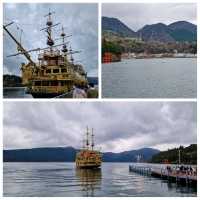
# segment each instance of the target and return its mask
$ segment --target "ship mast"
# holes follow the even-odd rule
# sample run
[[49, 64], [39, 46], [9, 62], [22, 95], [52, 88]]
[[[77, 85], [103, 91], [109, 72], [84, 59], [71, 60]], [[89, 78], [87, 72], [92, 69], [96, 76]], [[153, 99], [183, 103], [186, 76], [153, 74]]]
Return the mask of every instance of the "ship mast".
[[70, 51], [69, 49], [70, 55], [70, 59], [72, 64], [74, 64], [74, 59], [72, 55], [73, 53], [71, 46], [70, 47]]
[[65, 43], [65, 39], [66, 35], [64, 31], [64, 27], [62, 25], [62, 31], [60, 37], [61, 35], [63, 45], [62, 52], [63, 52], [65, 57], [66, 57], [66, 53], [68, 52], [67, 45]]
[[86, 149], [89, 150], [89, 130], [87, 125], [86, 134]]
[[12, 24], [14, 23], [10, 23], [6, 25], [3, 25], [3, 28], [7, 33], [13, 40], [17, 45], [19, 50], [29, 61], [32, 65], [36, 66], [35, 62], [32, 60], [30, 55], [24, 48], [21, 44], [19, 41], [18, 43], [18, 41], [11, 33], [7, 28], [7, 26], [11, 25]]
[[52, 48], [54, 44], [54, 41], [52, 37], [52, 28], [60, 24], [61, 23], [53, 24], [52, 17], [50, 16], [56, 12], [51, 12], [49, 8], [49, 13], [44, 16], [45, 17], [47, 17], [47, 21], [46, 23], [47, 27], [44, 28], [39, 31], [45, 30], [47, 33], [47, 44], [50, 48], [51, 53], [52, 52]]
[[93, 151], [94, 148], [94, 138], [93, 127], [92, 129], [91, 140], [91, 145]]
[[52, 14], [49, 10], [49, 13], [45, 16], [48, 16], [47, 23], [46, 22], [47, 27], [47, 31], [46, 29], [47, 35], [47, 45], [51, 46], [50, 47], [50, 51], [52, 51], [52, 47], [54, 44], [54, 42], [52, 38], [52, 27], [53, 23], [51, 17], [51, 16], [53, 13]]

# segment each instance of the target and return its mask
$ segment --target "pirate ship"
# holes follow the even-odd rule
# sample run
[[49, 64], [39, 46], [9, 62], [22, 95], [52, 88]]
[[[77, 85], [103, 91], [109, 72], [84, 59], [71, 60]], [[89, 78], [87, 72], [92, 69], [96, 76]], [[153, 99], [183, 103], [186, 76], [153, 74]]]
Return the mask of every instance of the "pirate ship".
[[81, 150], [77, 153], [76, 158], [76, 167], [79, 168], [85, 168], [89, 169], [98, 168], [101, 166], [102, 158], [101, 153], [98, 151], [94, 149], [94, 137], [93, 128], [90, 134], [89, 130], [87, 126], [86, 133], [86, 139], [83, 140], [83, 146]]
[[[39, 31], [45, 31], [47, 34], [47, 47], [43, 48], [39, 48], [27, 50], [22, 46], [21, 41], [18, 41], [14, 35], [9, 31], [8, 26], [12, 25], [14, 22], [8, 24], [3, 26], [3, 27], [6, 32], [12, 39], [16, 43], [17, 47], [18, 53], [13, 54], [8, 56], [9, 57], [13, 56], [24, 55], [28, 61], [25, 65], [25, 63], [21, 63], [22, 83], [25, 87], [26, 86], [30, 94], [35, 98], [51, 98], [65, 94], [70, 93], [74, 85], [85, 86], [87, 85], [87, 74], [84, 70], [83, 66], [74, 63], [73, 54], [81, 52], [79, 51], [73, 51], [71, 47], [67, 47], [69, 43], [64, 40], [72, 35], [66, 35], [62, 26], [60, 37], [54, 40], [52, 34], [52, 29], [60, 24], [60, 23], [53, 24], [52, 15], [56, 12], [49, 12], [49, 13], [43, 17], [47, 17], [46, 27]], [[31, 57], [31, 52], [38, 52], [38, 59], [36, 63]], [[55, 44], [55, 40], [56, 41], [60, 39], [62, 40], [62, 44]], [[62, 47], [61, 50], [57, 48]]]

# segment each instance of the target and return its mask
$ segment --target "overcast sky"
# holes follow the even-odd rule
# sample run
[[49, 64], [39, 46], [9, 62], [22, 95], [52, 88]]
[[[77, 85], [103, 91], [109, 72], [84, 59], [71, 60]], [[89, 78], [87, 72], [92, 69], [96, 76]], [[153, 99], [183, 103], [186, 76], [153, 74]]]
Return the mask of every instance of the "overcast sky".
[[192, 143], [197, 143], [196, 116], [196, 104], [188, 102], [165, 103], [157, 102], [92, 102], [88, 103], [66, 102], [16, 102], [4, 102], [4, 149], [44, 147], [72, 146], [76, 148], [81, 148], [83, 136], [87, 125], [94, 128], [95, 138], [99, 148], [100, 146], [103, 152], [107, 151], [118, 152], [146, 147], [151, 147], [163, 150], [173, 147], [179, 147], [179, 145], [188, 145]]
[[117, 18], [119, 19], [135, 31], [136, 31], [141, 28], [145, 25], [150, 24], [154, 24], [159, 22], [167, 24], [167, 25], [173, 22], [178, 21], [182, 21], [182, 20], [191, 22], [192, 23], [196, 24], [197, 17], [196, 16], [196, 4], [187, 3], [185, 4], [181, 3], [177, 4], [173, 3], [160, 3], [162, 4], [153, 3], [149, 4], [145, 3], [120, 3], [110, 4], [105, 3], [107, 4], [103, 4], [102, 11], [102, 15], [104, 16]]
[[[42, 4], [38, 3], [38, 4], [31, 3], [27, 4], [20, 4], [4, 4], [4, 24], [8, 23], [12, 21], [17, 22], [13, 25], [8, 27], [11, 32], [19, 39], [20, 37], [20, 32], [17, 28], [17, 26], [23, 29], [22, 39], [22, 43], [26, 50], [41, 47], [46, 47], [46, 40], [45, 33], [40, 31], [40, 29], [46, 26], [46, 18], [43, 16], [48, 13], [49, 9], [56, 12], [53, 18], [54, 23], [60, 22], [65, 28], [66, 32], [68, 35], [72, 34], [73, 36], [69, 38], [73, 49], [83, 51], [79, 54], [74, 54], [75, 61], [80, 61], [84, 66], [89, 76], [97, 76], [98, 54], [98, 9], [97, 4]], [[6, 56], [17, 52], [16, 45], [4, 31], [4, 73], [15, 74], [20, 75], [20, 63], [26, 61], [23, 56], [8, 58]], [[55, 28], [53, 36], [58, 38], [60, 34], [61, 24]], [[35, 58], [37, 54], [33, 52], [32, 56]], [[57, 45], [61, 43], [61, 41], [57, 41]]]

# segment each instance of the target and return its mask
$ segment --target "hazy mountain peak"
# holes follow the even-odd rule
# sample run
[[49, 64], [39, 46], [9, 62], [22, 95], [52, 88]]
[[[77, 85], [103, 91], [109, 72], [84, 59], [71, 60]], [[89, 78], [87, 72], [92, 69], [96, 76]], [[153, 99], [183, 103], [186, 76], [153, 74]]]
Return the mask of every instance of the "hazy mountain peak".
[[136, 32], [132, 30], [117, 18], [103, 17], [102, 18], [102, 30], [105, 31], [111, 31], [123, 37], [139, 37], [148, 42], [149, 41], [169, 42], [184, 41], [196, 41], [197, 30], [197, 26], [189, 22], [185, 21], [181, 21], [173, 22], [172, 24], [168, 25], [165, 24], [160, 22], [154, 24], [148, 25], [146, 25], [142, 28]]
[[[76, 153], [78, 150], [72, 147], [47, 147], [45, 148], [38, 148], [26, 149], [8, 150], [4, 150], [3, 153], [3, 157], [4, 161], [9, 162], [62, 162], [71, 162], [75, 160]], [[153, 155], [159, 153], [159, 150], [154, 149], [150, 148], [142, 148], [142, 149], [126, 151], [118, 153], [107, 152], [103, 152], [103, 161], [108, 162], [129, 162], [136, 161], [137, 157], [137, 155], [141, 155], [142, 160], [147, 161], [151, 159]]]
[[197, 26], [196, 25], [186, 21], [176, 21], [178, 22], [174, 22], [167, 26], [169, 27], [169, 28], [173, 30], [177, 30], [184, 29], [190, 31], [194, 33], [197, 29]]
[[119, 19], [115, 18], [105, 17], [103, 15], [102, 20], [102, 30], [105, 31], [111, 31], [118, 34], [119, 35], [125, 37], [136, 37], [136, 33], [121, 21]]

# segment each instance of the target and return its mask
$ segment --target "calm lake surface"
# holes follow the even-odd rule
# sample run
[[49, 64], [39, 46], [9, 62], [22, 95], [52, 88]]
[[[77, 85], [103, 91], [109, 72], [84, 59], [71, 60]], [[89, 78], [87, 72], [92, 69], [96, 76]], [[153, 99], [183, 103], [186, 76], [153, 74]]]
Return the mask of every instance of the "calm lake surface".
[[160, 59], [136, 59], [122, 60], [122, 62], [111, 63], [102, 65], [102, 96], [108, 98], [195, 98], [197, 91], [197, 62], [196, 58], [164, 58]]
[[33, 98], [31, 94], [27, 94], [26, 92], [26, 88], [24, 87], [5, 87], [7, 88], [3, 88], [3, 97], [6, 98]]
[[81, 196], [139, 196], [137, 197], [146, 196], [196, 196], [197, 192], [196, 189], [176, 185], [163, 180], [145, 176], [137, 174], [133, 172], [129, 172], [129, 163], [103, 163], [101, 170], [77, 170], [75, 167], [75, 163], [3, 163], [3, 192], [4, 196], [36, 196], [34, 197], [43, 196], [54, 197]]

